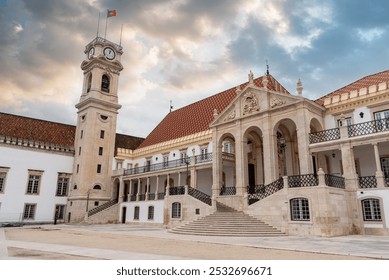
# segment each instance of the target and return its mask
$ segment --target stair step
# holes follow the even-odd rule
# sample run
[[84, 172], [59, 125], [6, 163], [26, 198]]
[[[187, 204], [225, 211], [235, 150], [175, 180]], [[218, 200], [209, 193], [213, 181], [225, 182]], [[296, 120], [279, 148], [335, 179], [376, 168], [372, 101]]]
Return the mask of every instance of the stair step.
[[180, 225], [168, 231], [178, 234], [194, 235], [217, 236], [248, 236], [252, 237], [259, 236], [279, 236], [286, 235], [279, 230], [251, 216], [220, 203], [217, 203], [217, 211], [214, 213], [189, 223]]

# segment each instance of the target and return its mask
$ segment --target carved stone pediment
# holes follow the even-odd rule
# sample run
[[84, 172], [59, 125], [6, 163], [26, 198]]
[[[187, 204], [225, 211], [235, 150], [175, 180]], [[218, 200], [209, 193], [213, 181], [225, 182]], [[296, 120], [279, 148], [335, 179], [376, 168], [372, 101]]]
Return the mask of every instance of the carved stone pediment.
[[233, 106], [229, 112], [226, 113], [228, 114], [224, 117], [223, 121], [226, 122], [232, 120], [236, 118], [236, 113], [235, 106]]
[[273, 97], [270, 102], [270, 107], [273, 108], [277, 106], [280, 106], [286, 103], [286, 101], [278, 97]]
[[242, 109], [243, 115], [250, 114], [256, 112], [258, 112], [260, 109], [258, 99], [256, 94], [252, 92], [247, 92], [249, 93], [244, 94], [242, 102]]

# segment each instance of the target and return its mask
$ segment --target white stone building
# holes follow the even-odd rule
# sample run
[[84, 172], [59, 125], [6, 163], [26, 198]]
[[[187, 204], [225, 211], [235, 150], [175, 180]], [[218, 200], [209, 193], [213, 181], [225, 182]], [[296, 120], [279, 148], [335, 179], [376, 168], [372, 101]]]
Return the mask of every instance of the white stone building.
[[[4, 114], [0, 114], [0, 221], [13, 221], [52, 222], [57, 211], [59, 220], [70, 223], [84, 221], [95, 223], [119, 222], [163, 225], [177, 232], [199, 234], [228, 234], [261, 235], [249, 226], [259, 221], [277, 231], [262, 234], [282, 233], [296, 235], [331, 236], [353, 234], [389, 235], [389, 70], [365, 77], [317, 100], [310, 100], [304, 97], [302, 83], [298, 81], [295, 94], [291, 94], [269, 72], [255, 79], [250, 71], [247, 82], [169, 113], [145, 139], [116, 134], [116, 119], [121, 106], [118, 102], [118, 78], [123, 67], [120, 62], [123, 47], [98, 37], [85, 47], [86, 58], [81, 66], [84, 74], [84, 83], [79, 103], [76, 127]], [[68, 137], [56, 138], [48, 132], [43, 140], [29, 131], [34, 129], [26, 120], [36, 123], [43, 122], [49, 131], [51, 125], [61, 128]], [[23, 133], [12, 132], [10, 118], [21, 123]], [[212, 223], [213, 233], [206, 229], [208, 223]], [[217, 226], [225, 219], [228, 227]]]

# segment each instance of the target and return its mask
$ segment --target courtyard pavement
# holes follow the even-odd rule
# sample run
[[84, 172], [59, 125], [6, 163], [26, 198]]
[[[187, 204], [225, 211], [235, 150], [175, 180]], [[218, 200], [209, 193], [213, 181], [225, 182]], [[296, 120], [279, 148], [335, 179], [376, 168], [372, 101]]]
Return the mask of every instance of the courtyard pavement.
[[[296, 251], [301, 252], [309, 252], [327, 254], [383, 259], [389, 259], [389, 236], [370, 236], [354, 235], [328, 238], [316, 237], [283, 236], [269, 237], [226, 237], [206, 236], [182, 235], [171, 233], [161, 227], [122, 224], [100, 225], [69, 225], [62, 224], [58, 225], [41, 225], [40, 228], [46, 230], [56, 230], [79, 231], [98, 233], [104, 233], [135, 236], [150, 237], [173, 240], [194, 241], [208, 243], [234, 245], [258, 248]], [[164, 255], [148, 254], [93, 248], [89, 248], [78, 246], [59, 245], [46, 243], [28, 242], [16, 240], [7, 240], [4, 232], [6, 228], [0, 228], [0, 259], [13, 259], [8, 254], [8, 247], [79, 256], [101, 259], [133, 259], [154, 260], [177, 259], [186, 259], [181, 257], [175, 257]]]

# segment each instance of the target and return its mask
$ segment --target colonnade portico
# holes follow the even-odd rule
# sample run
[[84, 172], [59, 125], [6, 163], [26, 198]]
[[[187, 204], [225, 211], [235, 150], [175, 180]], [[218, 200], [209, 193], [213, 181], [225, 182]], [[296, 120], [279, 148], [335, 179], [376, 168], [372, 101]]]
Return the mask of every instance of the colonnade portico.
[[[307, 127], [301, 128], [299, 132], [295, 121], [290, 118], [284, 118], [274, 124], [261, 121], [262, 127], [251, 125], [244, 131], [237, 130], [231, 131], [227, 131], [223, 134], [214, 131], [214, 136], [218, 138], [213, 141], [215, 147], [214, 152], [213, 173], [214, 177], [213, 186], [213, 194], [214, 198], [222, 196], [221, 188], [230, 183], [224, 182], [222, 175], [225, 168], [225, 163], [223, 156], [222, 144], [225, 139], [234, 139], [235, 160], [235, 168], [236, 183], [234, 186], [236, 190], [235, 196], [239, 196], [244, 197], [248, 191], [248, 187], [251, 188], [258, 186], [268, 185], [283, 176], [306, 174], [312, 173], [312, 160], [308, 152], [308, 146], [303, 149], [300, 143], [300, 138], [303, 143], [307, 141], [308, 135], [305, 134]], [[301, 157], [302, 152], [304, 156]]]
[[[129, 175], [125, 175], [120, 177], [121, 182], [120, 186], [119, 195], [120, 202], [127, 201], [129, 202], [134, 201], [143, 201], [163, 199], [164, 196], [169, 194], [168, 190], [174, 187], [192, 186], [194, 189], [198, 188], [197, 182], [198, 183], [199, 172], [211, 173], [210, 164], [206, 162], [201, 164], [201, 166], [188, 162], [188, 164], [183, 163], [182, 167], [168, 170], [170, 172], [163, 171], [136, 173]], [[208, 185], [208, 190], [204, 190], [207, 186], [202, 186], [202, 191], [211, 195], [211, 179]]]

